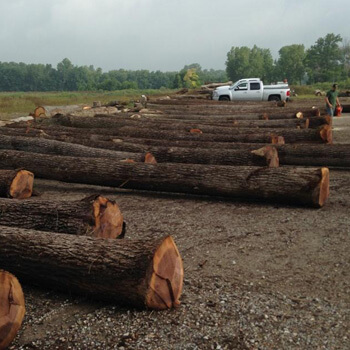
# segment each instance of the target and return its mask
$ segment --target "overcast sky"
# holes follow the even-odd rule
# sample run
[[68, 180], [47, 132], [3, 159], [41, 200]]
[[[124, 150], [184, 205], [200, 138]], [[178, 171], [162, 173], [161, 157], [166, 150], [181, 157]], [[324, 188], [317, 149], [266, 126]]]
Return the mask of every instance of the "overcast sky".
[[105, 71], [122, 68], [131, 70], [142, 69], [168, 71], [180, 70], [185, 64], [198, 63], [204, 68], [225, 69], [226, 54], [232, 46], [246, 46], [251, 47], [255, 44], [262, 48], [269, 48], [276, 59], [281, 46], [293, 44], [304, 44], [306, 48], [314, 44], [317, 39], [329, 33], [339, 34], [344, 38], [350, 39], [350, 29], [349, 25], [350, 9], [350, 0], [171, 0], [0, 0], [0, 62], [50, 63], [55, 67], [62, 59], [67, 58], [75, 65], [94, 65], [95, 68], [100, 67]]

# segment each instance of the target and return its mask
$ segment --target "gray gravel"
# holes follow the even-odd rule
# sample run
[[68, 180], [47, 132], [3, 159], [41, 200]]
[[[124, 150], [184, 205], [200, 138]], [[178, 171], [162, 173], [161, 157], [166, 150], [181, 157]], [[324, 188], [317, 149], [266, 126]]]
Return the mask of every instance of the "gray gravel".
[[349, 256], [350, 240], [350, 172], [331, 171], [331, 196], [324, 208], [318, 210], [308, 208], [258, 203], [247, 203], [191, 196], [137, 193], [130, 191], [117, 192], [109, 188], [64, 184], [51, 181], [37, 180], [37, 190], [42, 193], [42, 198], [79, 199], [89, 194], [99, 192], [118, 202], [128, 224], [127, 236], [133, 238], [151, 234], [157, 236], [172, 233], [184, 259], [185, 281], [181, 305], [178, 309], [161, 312], [129, 309], [117, 304], [108, 304], [50, 290], [24, 285], [27, 311], [23, 325], [11, 349], [239, 349], [350, 349], [350, 260]]

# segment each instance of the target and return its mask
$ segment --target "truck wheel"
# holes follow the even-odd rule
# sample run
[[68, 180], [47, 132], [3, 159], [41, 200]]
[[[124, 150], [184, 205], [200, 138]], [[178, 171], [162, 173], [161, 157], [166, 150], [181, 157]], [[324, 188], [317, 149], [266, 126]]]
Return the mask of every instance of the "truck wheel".
[[230, 101], [230, 98], [227, 96], [220, 96], [219, 99], [219, 101]]
[[267, 100], [272, 101], [278, 101], [276, 102], [281, 101], [281, 97], [277, 95], [273, 95], [268, 97], [270, 98]]

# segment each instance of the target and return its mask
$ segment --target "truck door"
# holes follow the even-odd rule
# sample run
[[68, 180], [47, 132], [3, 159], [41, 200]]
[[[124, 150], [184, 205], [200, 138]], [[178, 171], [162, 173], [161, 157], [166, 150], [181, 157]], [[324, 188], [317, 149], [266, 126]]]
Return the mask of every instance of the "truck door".
[[261, 82], [250, 82], [249, 85], [249, 100], [262, 100], [263, 95], [263, 91]]
[[247, 82], [243, 82], [233, 88], [231, 94], [232, 92], [232, 100], [248, 100], [248, 84]]

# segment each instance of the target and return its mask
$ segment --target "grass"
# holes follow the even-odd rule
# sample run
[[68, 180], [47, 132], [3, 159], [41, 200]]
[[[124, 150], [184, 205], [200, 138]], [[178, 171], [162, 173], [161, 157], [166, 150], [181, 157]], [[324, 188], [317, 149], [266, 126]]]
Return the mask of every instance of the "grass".
[[130, 103], [133, 101], [140, 99], [142, 94], [152, 96], [172, 94], [174, 90], [161, 89], [159, 90], [130, 90], [121, 90], [109, 92], [26, 92], [6, 92], [0, 93], [0, 118], [5, 119], [9, 115], [28, 115], [31, 111], [32, 113], [37, 106], [54, 106], [82, 104], [92, 105], [92, 101], [100, 101], [104, 103], [116, 100], [120, 102], [125, 102]]

